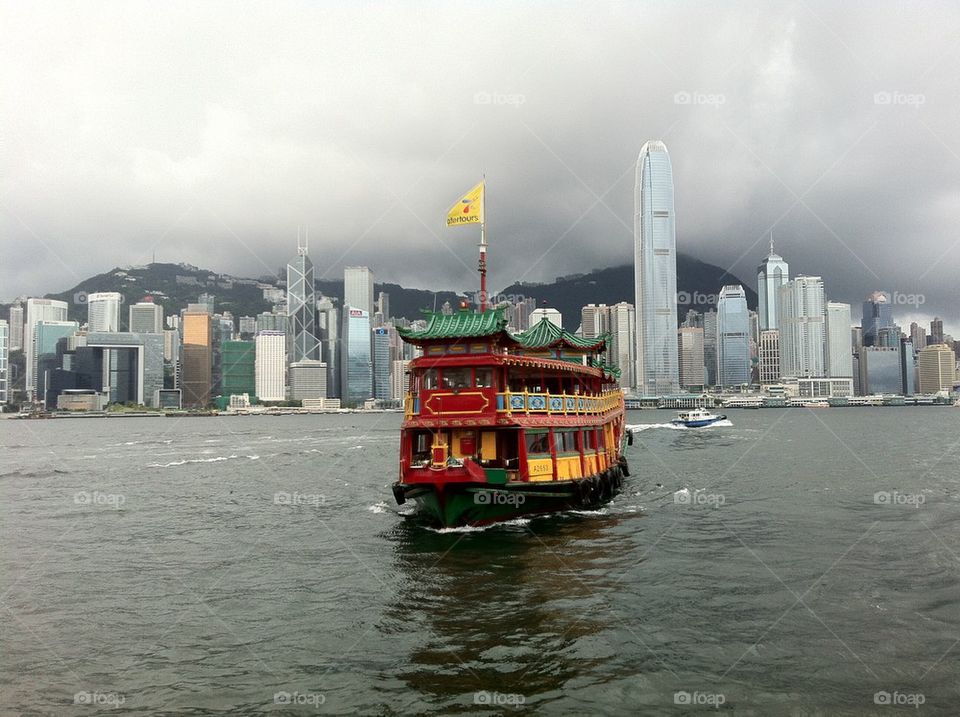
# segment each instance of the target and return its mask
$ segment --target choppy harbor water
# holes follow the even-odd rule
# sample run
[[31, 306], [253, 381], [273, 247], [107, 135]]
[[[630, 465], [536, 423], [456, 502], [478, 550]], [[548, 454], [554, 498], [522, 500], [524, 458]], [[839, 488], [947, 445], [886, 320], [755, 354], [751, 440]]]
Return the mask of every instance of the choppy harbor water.
[[[632, 473], [625, 492], [603, 511], [547, 517], [479, 530], [436, 532], [394, 513], [389, 487], [397, 472], [397, 414], [187, 419], [0, 421], [0, 711], [11, 714], [499, 714], [686, 714], [718, 709], [735, 714], [891, 714], [898, 706], [931, 715], [960, 713], [960, 410], [924, 408], [731, 411], [732, 426], [691, 432], [657, 425], [641, 432], [629, 452]], [[629, 423], [664, 423], [672, 413], [632, 411]]]

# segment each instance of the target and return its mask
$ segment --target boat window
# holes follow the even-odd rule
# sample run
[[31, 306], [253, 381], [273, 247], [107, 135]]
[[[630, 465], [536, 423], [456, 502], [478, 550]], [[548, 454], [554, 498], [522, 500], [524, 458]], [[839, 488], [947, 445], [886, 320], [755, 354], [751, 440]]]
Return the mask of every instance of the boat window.
[[596, 428], [584, 428], [585, 446], [585, 450], [590, 451], [595, 451], [597, 447], [596, 432]]
[[442, 377], [444, 387], [450, 389], [459, 389], [469, 387], [471, 379], [471, 370], [468, 368], [445, 368]]
[[433, 441], [431, 431], [417, 431], [413, 434], [411, 443], [412, 461], [414, 464], [429, 460]]
[[545, 432], [543, 433], [527, 433], [526, 438], [527, 454], [550, 454], [549, 434]]
[[525, 390], [525, 382], [523, 377], [516, 375], [510, 375], [508, 379], [508, 384], [510, 392], [521, 392]]
[[493, 384], [493, 370], [490, 368], [477, 368], [475, 371], [475, 386], [478, 388], [492, 388]]
[[599, 447], [602, 451], [606, 448], [605, 433], [605, 428], [601, 427], [598, 431], [599, 443]]
[[423, 388], [426, 390], [435, 390], [438, 386], [438, 373], [437, 369], [428, 369], [423, 372]]
[[555, 432], [555, 440], [557, 447], [557, 451], [567, 453], [577, 452], [575, 440], [576, 434], [574, 431], [566, 430]]

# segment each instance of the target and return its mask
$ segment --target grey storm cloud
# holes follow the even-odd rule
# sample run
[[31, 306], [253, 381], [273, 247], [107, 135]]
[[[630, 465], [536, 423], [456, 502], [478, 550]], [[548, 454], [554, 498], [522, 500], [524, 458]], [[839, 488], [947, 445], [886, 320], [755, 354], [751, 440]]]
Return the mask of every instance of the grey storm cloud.
[[632, 260], [633, 167], [643, 141], [662, 138], [671, 152], [676, 183], [678, 248], [753, 284], [771, 233], [794, 273], [821, 274], [831, 299], [858, 303], [873, 289], [924, 297], [897, 317], [941, 315], [960, 334], [960, 232], [960, 141], [957, 137], [960, 9], [955, 3], [586, 3], [182, 3], [94, 2], [20, 3], [0, 3], [0, 72], [5, 100], [0, 107], [0, 299], [64, 290], [83, 277], [120, 265], [176, 260], [243, 275], [271, 274], [293, 254], [298, 224], [310, 227], [311, 254], [322, 275], [337, 276], [345, 264], [369, 264], [380, 278], [420, 287], [465, 288], [474, 285], [476, 230], [443, 226], [446, 208], [485, 173], [492, 284], [498, 287]]

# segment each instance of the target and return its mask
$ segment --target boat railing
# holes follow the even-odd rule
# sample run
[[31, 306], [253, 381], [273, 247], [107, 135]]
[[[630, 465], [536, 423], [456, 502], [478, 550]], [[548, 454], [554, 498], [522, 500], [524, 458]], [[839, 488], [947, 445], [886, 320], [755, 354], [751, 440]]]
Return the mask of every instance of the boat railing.
[[[591, 415], [602, 415], [622, 405], [623, 395], [622, 390], [612, 390], [597, 395], [522, 391], [511, 391], [496, 392], [496, 412], [505, 415], [521, 414], [570, 416]], [[408, 394], [404, 401], [404, 411], [406, 418], [422, 414], [422, 404], [430, 402], [430, 393], [421, 402], [421, 397], [414, 394]], [[442, 413], [454, 414], [461, 412], [444, 406]], [[475, 413], [478, 411], [470, 410], [465, 413]]]
[[497, 411], [509, 415], [516, 413], [527, 414], [560, 415], [600, 415], [616, 408], [622, 401], [622, 391], [614, 390], [595, 395], [558, 393], [560, 394], [523, 391], [505, 391], [497, 394]]

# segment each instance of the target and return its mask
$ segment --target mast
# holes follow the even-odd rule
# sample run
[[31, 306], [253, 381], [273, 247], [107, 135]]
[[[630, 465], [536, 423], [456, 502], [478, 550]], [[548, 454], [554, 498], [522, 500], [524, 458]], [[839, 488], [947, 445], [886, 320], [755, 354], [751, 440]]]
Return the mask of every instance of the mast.
[[481, 219], [478, 269], [480, 274], [480, 309], [481, 313], [485, 312], [487, 304], [486, 275], [487, 271], [486, 256], [487, 245], [485, 235], [485, 198], [486, 194], [485, 183], [485, 174], [483, 180], [483, 190], [481, 194]]

